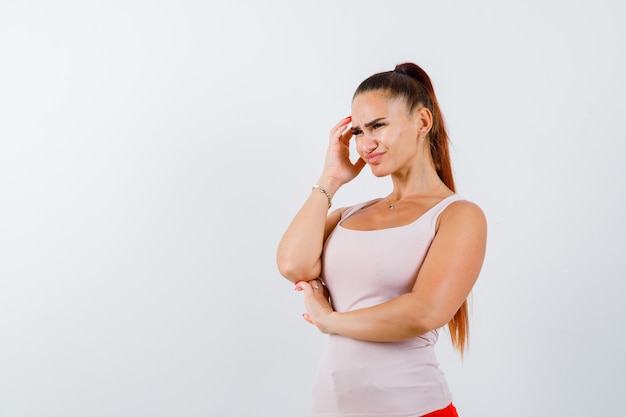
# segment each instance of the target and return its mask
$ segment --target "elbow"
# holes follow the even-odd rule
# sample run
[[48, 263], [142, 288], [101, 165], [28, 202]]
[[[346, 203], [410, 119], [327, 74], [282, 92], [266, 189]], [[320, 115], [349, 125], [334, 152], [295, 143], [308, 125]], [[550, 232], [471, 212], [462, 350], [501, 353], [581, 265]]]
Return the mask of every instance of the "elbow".
[[410, 337], [417, 337], [425, 334], [432, 330], [433, 330], [424, 320], [417, 318], [412, 318], [409, 323], [409, 333], [408, 331]]
[[288, 280], [294, 283], [300, 281], [300, 275], [298, 269], [294, 267], [294, 266], [284, 262], [278, 262], [278, 270], [281, 275]]
[[442, 322], [428, 312], [424, 311], [417, 311], [411, 314], [408, 320], [409, 333], [414, 337], [420, 336], [425, 334], [433, 330], [438, 329], [446, 324]]
[[285, 278], [290, 281], [294, 283], [301, 281], [309, 281], [319, 277], [319, 272], [315, 273], [315, 268], [307, 267], [298, 263], [292, 262], [279, 256], [277, 259], [277, 265], [279, 273]]
[[420, 296], [414, 292], [407, 294], [404, 298], [407, 303], [404, 310], [407, 333], [414, 337], [420, 336], [434, 330], [444, 327], [453, 317], [457, 309], [453, 309], [445, 303]]

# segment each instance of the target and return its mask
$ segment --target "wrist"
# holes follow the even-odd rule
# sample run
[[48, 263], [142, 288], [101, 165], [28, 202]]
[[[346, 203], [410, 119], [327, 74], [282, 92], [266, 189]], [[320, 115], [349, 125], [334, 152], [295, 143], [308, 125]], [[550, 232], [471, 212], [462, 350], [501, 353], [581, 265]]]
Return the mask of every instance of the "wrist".
[[339, 181], [331, 177], [327, 177], [322, 175], [318, 180], [316, 184], [322, 187], [332, 196], [336, 195], [335, 194], [343, 184]]
[[317, 190], [326, 196], [328, 204], [328, 209], [330, 209], [332, 205], [332, 197], [330, 193], [323, 187], [318, 184], [316, 184], [312, 186], [313, 191], [314, 190]]
[[338, 334], [337, 327], [337, 323], [340, 317], [341, 313], [334, 311], [332, 311], [325, 317], [323, 327], [324, 329], [324, 333], [329, 334]]

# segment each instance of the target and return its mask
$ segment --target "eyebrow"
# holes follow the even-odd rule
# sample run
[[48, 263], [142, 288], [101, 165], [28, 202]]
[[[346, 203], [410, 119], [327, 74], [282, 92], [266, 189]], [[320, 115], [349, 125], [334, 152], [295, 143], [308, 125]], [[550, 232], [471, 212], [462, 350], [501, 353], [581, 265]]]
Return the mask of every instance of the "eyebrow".
[[[378, 118], [364, 124], [364, 127], [367, 128], [372, 126], [376, 124], [385, 119], [384, 117], [380, 117], [382, 118]], [[354, 132], [360, 129], [358, 126], [354, 126], [350, 129]]]

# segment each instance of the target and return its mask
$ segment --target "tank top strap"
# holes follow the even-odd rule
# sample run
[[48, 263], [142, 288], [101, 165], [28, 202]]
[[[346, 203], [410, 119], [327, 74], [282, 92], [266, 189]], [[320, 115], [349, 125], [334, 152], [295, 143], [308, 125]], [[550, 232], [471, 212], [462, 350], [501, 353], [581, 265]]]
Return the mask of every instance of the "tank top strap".
[[431, 220], [433, 223], [437, 221], [442, 212], [451, 204], [457, 201], [465, 201], [466, 199], [462, 196], [458, 194], [453, 194], [443, 199], [429, 210], [427, 213], [431, 216]]
[[435, 206], [435, 211], [439, 213], [444, 210], [452, 203], [458, 201], [465, 201], [466, 199], [462, 196], [458, 194], [453, 194], [443, 199], [438, 203]]
[[339, 221], [343, 221], [362, 208], [367, 206], [371, 204], [377, 200], [375, 199], [367, 201], [363, 202], [362, 202], [349, 207], [349, 208], [342, 213], [341, 220]]

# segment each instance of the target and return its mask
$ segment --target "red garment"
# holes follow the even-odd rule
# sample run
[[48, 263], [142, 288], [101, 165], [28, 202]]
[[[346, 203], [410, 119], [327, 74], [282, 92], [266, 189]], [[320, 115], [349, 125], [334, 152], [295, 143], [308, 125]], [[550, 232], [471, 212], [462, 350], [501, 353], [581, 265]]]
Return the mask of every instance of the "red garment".
[[443, 409], [435, 411], [431, 413], [425, 415], [422, 417], [458, 417], [458, 415], [456, 409], [452, 403], [449, 406]]

